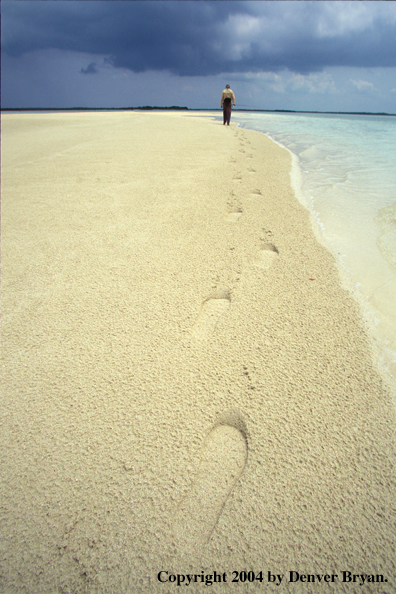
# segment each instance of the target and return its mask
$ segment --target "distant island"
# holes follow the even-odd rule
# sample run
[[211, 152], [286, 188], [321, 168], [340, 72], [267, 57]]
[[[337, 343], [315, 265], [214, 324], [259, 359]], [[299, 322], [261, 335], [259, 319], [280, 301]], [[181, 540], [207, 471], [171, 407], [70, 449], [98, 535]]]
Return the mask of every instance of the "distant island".
[[166, 107], [158, 106], [141, 106], [137, 107], [76, 107], [68, 108], [70, 107], [56, 108], [50, 107], [40, 108], [36, 107], [30, 108], [1, 108], [1, 111], [119, 111], [142, 110], [188, 110], [187, 106], [164, 106]]
[[[128, 107], [91, 107], [53, 108], [49, 107], [41, 108], [37, 107], [27, 108], [1, 108], [1, 112], [32, 112], [43, 111], [50, 112], [79, 111], [135, 111], [140, 110], [144, 111], [155, 110], [183, 110], [207, 112], [220, 111], [220, 108], [189, 108], [185, 106], [148, 106]], [[249, 108], [235, 108], [235, 111], [244, 112], [271, 113], [309, 114], [338, 115], [355, 115], [378, 116], [389, 116], [394, 117], [396, 114], [383, 112], [354, 112], [320, 111], [307, 111], [278, 109], [274, 110]]]

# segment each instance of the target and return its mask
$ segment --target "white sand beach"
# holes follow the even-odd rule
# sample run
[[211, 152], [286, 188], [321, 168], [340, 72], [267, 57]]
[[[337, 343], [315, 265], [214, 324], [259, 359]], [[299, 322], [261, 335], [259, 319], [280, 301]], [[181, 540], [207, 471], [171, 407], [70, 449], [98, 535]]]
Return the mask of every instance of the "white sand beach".
[[[1, 242], [2, 428], [2, 573], [0, 591], [7, 594], [173, 593], [180, 590], [171, 575], [226, 573], [227, 582], [212, 584], [210, 592], [280, 591], [349, 593], [362, 590], [358, 583], [343, 581], [344, 572], [380, 577], [384, 581], [364, 585], [365, 591], [393, 594], [395, 589], [395, 409], [390, 393], [373, 365], [370, 344], [356, 302], [341, 285], [333, 256], [315, 239], [308, 213], [290, 190], [290, 154], [261, 133], [225, 126], [208, 115], [188, 112], [87, 112], [2, 114]], [[291, 572], [337, 575], [331, 582], [288, 582]], [[232, 583], [233, 571], [263, 571], [263, 581]], [[284, 575], [281, 585], [267, 584], [268, 572]], [[191, 592], [202, 592], [207, 586], [198, 581], [187, 586]]]

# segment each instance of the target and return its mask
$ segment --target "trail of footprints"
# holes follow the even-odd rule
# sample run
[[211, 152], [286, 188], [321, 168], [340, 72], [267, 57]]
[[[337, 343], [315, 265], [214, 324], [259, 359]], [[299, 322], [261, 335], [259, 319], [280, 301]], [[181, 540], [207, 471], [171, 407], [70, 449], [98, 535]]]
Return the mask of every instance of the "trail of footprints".
[[[239, 479], [246, 465], [248, 452], [247, 430], [239, 411], [231, 409], [221, 416], [213, 426], [206, 438], [199, 454], [196, 467], [196, 475], [188, 492], [178, 508], [173, 521], [173, 542], [181, 551], [193, 551], [198, 550], [208, 542], [215, 527], [229, 495]], [[205, 341], [213, 335], [219, 322], [228, 312], [231, 306], [231, 294], [228, 287], [220, 285], [203, 300], [196, 322], [192, 330], [192, 336], [195, 341]], [[255, 267], [265, 270], [270, 268], [279, 254], [277, 247], [271, 242], [272, 236], [271, 232], [265, 232], [265, 238], [258, 253], [252, 263]], [[232, 192], [227, 204], [228, 213], [226, 220], [233, 223], [239, 221], [243, 215], [242, 205]], [[234, 177], [234, 182], [240, 184], [243, 178], [238, 171]], [[255, 189], [250, 193], [254, 196], [261, 196], [261, 189]], [[248, 168], [248, 174], [255, 174], [254, 168]], [[236, 164], [236, 160], [232, 158], [229, 163]], [[240, 140], [242, 154], [244, 145]], [[251, 144], [243, 136], [246, 144]], [[248, 154], [248, 158], [253, 156]]]
[[[205, 341], [211, 337], [215, 332], [217, 326], [223, 316], [226, 315], [231, 306], [231, 297], [229, 289], [224, 286], [218, 286], [211, 294], [206, 297], [202, 303], [198, 316], [192, 331], [192, 338], [199, 341]], [[252, 261], [253, 266], [262, 270], [268, 270], [280, 254], [277, 248], [271, 241], [263, 240], [264, 241], [255, 257]], [[227, 203], [227, 213], [225, 220], [231, 223], [237, 223], [243, 218], [243, 208], [241, 202], [232, 191]], [[235, 183], [241, 184], [242, 180], [242, 175], [240, 171], [236, 171], [233, 178]], [[251, 196], [256, 197], [262, 195], [261, 190], [257, 188], [250, 192]], [[249, 175], [254, 175], [257, 171], [252, 167], [248, 167], [247, 171]], [[240, 145], [244, 146], [251, 143], [242, 135], [244, 142], [240, 139]], [[236, 160], [233, 156], [229, 162], [235, 166]], [[234, 135], [238, 138], [238, 130]]]

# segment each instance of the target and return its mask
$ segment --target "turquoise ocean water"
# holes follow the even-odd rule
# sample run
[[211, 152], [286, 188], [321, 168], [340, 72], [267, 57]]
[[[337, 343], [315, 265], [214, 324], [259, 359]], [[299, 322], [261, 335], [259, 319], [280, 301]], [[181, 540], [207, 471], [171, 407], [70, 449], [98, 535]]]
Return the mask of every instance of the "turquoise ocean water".
[[247, 113], [234, 112], [233, 119], [242, 127], [263, 132], [289, 150], [292, 154], [291, 182], [300, 202], [309, 209], [313, 226], [317, 236], [335, 256], [343, 283], [359, 302], [372, 339], [375, 362], [388, 380], [394, 390], [396, 386], [396, 117], [348, 115]]

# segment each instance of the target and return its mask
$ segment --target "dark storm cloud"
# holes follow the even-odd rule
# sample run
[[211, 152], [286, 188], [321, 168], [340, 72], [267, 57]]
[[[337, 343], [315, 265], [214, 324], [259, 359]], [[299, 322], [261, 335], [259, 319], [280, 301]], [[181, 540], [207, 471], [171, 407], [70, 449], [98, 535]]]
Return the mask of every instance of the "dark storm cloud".
[[80, 73], [85, 74], [94, 74], [98, 73], [98, 71], [96, 67], [96, 63], [92, 62], [84, 69], [83, 67], [80, 71]]
[[[36, 49], [55, 48], [105, 56], [116, 67], [123, 67], [136, 72], [151, 70], [166, 70], [179, 75], [206, 75], [230, 72], [277, 70], [285, 68], [303, 73], [322, 69], [327, 66], [358, 66], [371, 67], [396, 65], [396, 6], [394, 2], [223, 2], [188, 1], [175, 2], [97, 1], [2, 1], [2, 51], [16, 57]], [[94, 72], [90, 65], [83, 73]]]

